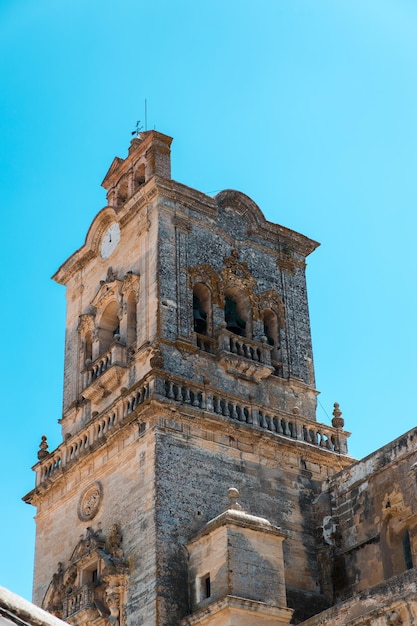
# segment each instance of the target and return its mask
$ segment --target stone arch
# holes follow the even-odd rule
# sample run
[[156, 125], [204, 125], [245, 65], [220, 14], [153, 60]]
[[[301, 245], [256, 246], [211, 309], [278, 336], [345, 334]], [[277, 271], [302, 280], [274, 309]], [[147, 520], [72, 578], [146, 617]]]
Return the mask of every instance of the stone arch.
[[129, 192], [128, 178], [125, 174], [118, 183], [117, 188], [116, 203], [117, 207], [121, 207], [125, 203], [128, 198]]
[[98, 325], [99, 353], [101, 354], [107, 351], [114, 340], [120, 336], [119, 318], [118, 314], [119, 306], [116, 300], [111, 300], [104, 309], [99, 320]]

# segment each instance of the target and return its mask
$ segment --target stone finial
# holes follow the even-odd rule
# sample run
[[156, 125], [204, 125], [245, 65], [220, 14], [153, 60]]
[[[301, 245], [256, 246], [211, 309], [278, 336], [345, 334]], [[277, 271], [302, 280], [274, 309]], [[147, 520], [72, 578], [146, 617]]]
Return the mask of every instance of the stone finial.
[[333, 428], [343, 428], [344, 426], [344, 420], [342, 417], [342, 412], [341, 412], [339, 404], [335, 401], [334, 406], [332, 424]]
[[40, 450], [38, 451], [37, 456], [39, 460], [46, 458], [49, 454], [48, 450], [47, 452], [48, 447], [47, 438], [44, 434], [41, 438], [41, 442], [39, 445]]
[[227, 492], [227, 496], [231, 504], [230, 503], [229, 509], [239, 510], [243, 510], [241, 506], [238, 502], [239, 494], [239, 492], [236, 488], [230, 487]]

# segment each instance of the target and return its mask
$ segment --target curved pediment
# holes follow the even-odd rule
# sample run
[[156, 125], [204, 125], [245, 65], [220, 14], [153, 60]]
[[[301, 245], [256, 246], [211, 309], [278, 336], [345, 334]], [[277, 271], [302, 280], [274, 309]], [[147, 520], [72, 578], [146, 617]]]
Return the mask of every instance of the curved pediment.
[[256, 203], [248, 196], [241, 192], [234, 190], [224, 190], [218, 194], [214, 198], [219, 209], [220, 210], [225, 210], [229, 208], [240, 214], [248, 223], [252, 223], [254, 225], [261, 225], [266, 222], [266, 220], [262, 212]]
[[94, 253], [99, 254], [101, 242], [105, 232], [110, 225], [118, 221], [117, 215], [115, 209], [108, 205], [99, 212], [93, 221], [87, 233], [84, 246], [91, 249]]
[[258, 205], [249, 197], [243, 193], [235, 190], [225, 190], [216, 195], [214, 199], [218, 208], [220, 221], [224, 229], [234, 234], [235, 239], [244, 240], [248, 236], [258, 236], [263, 242], [268, 241], [281, 251], [291, 250], [305, 258], [319, 245], [316, 241], [310, 239], [292, 230], [267, 220]]
[[56, 281], [61, 284], [66, 285], [72, 276], [83, 267], [92, 259], [99, 257], [101, 245], [104, 235], [109, 227], [113, 224], [119, 221], [116, 211], [113, 207], [107, 206], [99, 212], [93, 221], [89, 229], [83, 246], [76, 251], [67, 261], [62, 264], [58, 270], [52, 277]]

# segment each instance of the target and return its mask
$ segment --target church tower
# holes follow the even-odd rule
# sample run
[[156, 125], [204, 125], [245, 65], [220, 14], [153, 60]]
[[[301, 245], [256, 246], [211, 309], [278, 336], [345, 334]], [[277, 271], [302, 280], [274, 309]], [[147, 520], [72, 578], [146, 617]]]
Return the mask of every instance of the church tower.
[[305, 274], [305, 259], [319, 244], [298, 233], [267, 221], [255, 203], [241, 192], [225, 190], [213, 198], [170, 179], [170, 137], [151, 130], [133, 139], [126, 159], [116, 157], [104, 179], [108, 205], [94, 218], [84, 243], [58, 270], [53, 279], [66, 287], [67, 304], [62, 443], [52, 452], [43, 436], [35, 467], [37, 485], [24, 499], [37, 507], [34, 601], [74, 626], [114, 624], [124, 626], [230, 625], [236, 623], [246, 626], [298, 623], [329, 605], [317, 557], [316, 528], [311, 505], [325, 479], [349, 463], [343, 420], [336, 409], [332, 427], [315, 421], [316, 397]]

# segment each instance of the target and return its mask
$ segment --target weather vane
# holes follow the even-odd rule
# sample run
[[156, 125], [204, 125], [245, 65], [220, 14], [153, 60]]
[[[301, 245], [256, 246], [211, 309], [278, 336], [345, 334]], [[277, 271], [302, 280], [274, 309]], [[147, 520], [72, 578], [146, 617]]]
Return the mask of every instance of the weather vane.
[[143, 129], [143, 126], [140, 125], [140, 120], [138, 120], [136, 124], [135, 130], [131, 132], [132, 137], [134, 134], [137, 137], [142, 129]]

